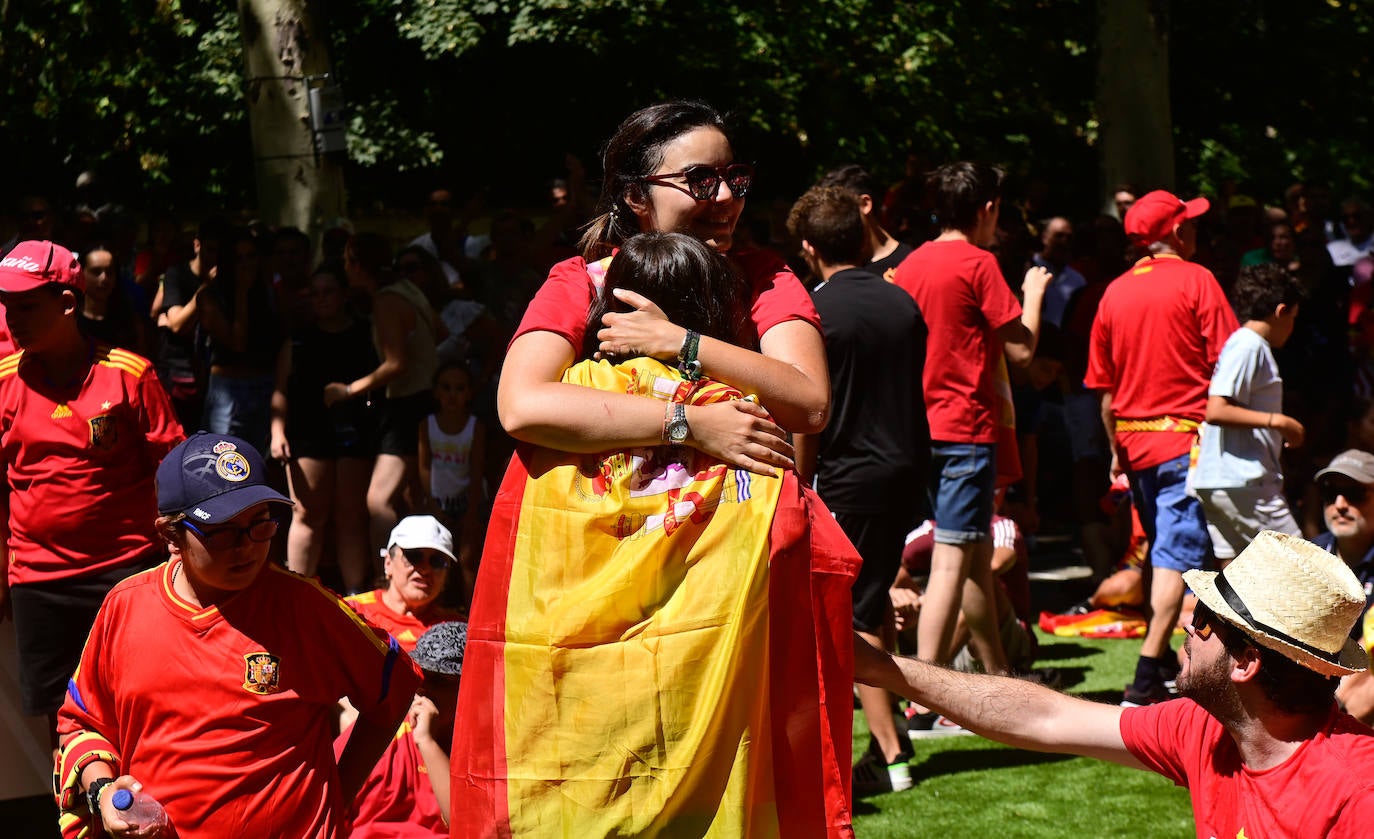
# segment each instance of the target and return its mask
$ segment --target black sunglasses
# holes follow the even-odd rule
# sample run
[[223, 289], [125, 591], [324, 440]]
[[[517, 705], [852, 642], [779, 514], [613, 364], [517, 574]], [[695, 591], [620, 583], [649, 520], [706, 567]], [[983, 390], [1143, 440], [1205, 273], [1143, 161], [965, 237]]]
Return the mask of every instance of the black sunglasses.
[[1210, 638], [1214, 630], [1215, 613], [1206, 604], [1199, 600], [1194, 609], [1190, 623], [1194, 635], [1201, 641], [1205, 641]]
[[[734, 197], [743, 198], [749, 191], [754, 173], [753, 165], [744, 163], [733, 163], [725, 166], [715, 167], [703, 165], [692, 166], [681, 172], [640, 177], [640, 182], [674, 188], [687, 194], [697, 201], [711, 201], [717, 196], [721, 182], [727, 183]], [[679, 185], [667, 179], [683, 178], [687, 187]]]
[[401, 553], [408, 564], [415, 568], [419, 568], [426, 565], [436, 571], [445, 570], [450, 564], [448, 557], [441, 553], [433, 550], [427, 555], [425, 549], [401, 549]]
[[1331, 482], [1329, 483], [1320, 483], [1318, 487], [1323, 506], [1334, 504], [1338, 497], [1344, 497], [1348, 504], [1355, 506], [1363, 504], [1368, 495], [1368, 488], [1360, 484]]

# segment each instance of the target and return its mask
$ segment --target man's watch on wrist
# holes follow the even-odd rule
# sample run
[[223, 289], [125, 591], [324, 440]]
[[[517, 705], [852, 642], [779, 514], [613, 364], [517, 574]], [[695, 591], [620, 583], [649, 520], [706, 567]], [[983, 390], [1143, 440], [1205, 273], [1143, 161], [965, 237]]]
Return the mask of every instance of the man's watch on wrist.
[[86, 786], [86, 793], [90, 812], [93, 818], [97, 819], [101, 818], [99, 805], [101, 795], [105, 787], [113, 783], [116, 779], [108, 777], [95, 779]]

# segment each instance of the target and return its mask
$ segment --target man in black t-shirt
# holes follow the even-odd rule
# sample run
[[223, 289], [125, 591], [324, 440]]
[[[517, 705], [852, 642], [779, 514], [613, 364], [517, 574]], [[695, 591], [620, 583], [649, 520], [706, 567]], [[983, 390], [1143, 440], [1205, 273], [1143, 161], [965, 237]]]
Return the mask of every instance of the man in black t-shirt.
[[[821, 434], [796, 438], [797, 464], [804, 480], [811, 481], [863, 558], [863, 566], [853, 587], [854, 629], [870, 643], [885, 649], [893, 648], [894, 626], [889, 590], [896, 578], [906, 533], [923, 517], [924, 482], [917, 453], [930, 449], [923, 404], [920, 398], [926, 329], [915, 302], [902, 289], [859, 267], [866, 248], [864, 224], [857, 196], [843, 188], [821, 186], [808, 191], [792, 209], [787, 223], [820, 283], [812, 293], [824, 333], [832, 393], [830, 423]], [[860, 685], [860, 700], [873, 737], [868, 754], [854, 767], [855, 795], [910, 788], [912, 782], [906, 762], [912, 754], [892, 716], [892, 698], [883, 690]]]

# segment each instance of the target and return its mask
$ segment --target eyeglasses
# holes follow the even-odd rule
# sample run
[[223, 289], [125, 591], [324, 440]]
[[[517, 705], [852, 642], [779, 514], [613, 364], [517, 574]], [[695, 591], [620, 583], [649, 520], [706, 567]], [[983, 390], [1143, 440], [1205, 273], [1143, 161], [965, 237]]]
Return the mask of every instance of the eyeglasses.
[[400, 553], [411, 567], [418, 569], [426, 565], [436, 571], [445, 570], [450, 564], [449, 558], [443, 554], [432, 549], [401, 549]]
[[1334, 504], [1338, 497], [1344, 497], [1347, 503], [1353, 506], [1358, 506], [1364, 503], [1368, 495], [1368, 488], [1363, 485], [1350, 483], [1322, 483], [1317, 487], [1324, 507]]
[[244, 527], [224, 526], [208, 531], [201, 530], [188, 520], [182, 522], [185, 527], [198, 535], [202, 544], [209, 550], [227, 550], [239, 547], [245, 539], [257, 543], [268, 542], [277, 532], [280, 522], [271, 518], [256, 521]]
[[[687, 194], [697, 201], [709, 201], [716, 197], [722, 180], [728, 185], [733, 196], [737, 198], [744, 198], [751, 185], [754, 172], [752, 165], [744, 163], [733, 163], [725, 166], [715, 167], [704, 165], [695, 165], [681, 172], [646, 176], [639, 179], [642, 183], [671, 187]], [[682, 178], [686, 184], [686, 188], [667, 179]]]
[[1206, 641], [1212, 636], [1214, 629], [1215, 613], [1204, 603], [1199, 600], [1194, 609], [1190, 623], [1193, 634], [1201, 641]]

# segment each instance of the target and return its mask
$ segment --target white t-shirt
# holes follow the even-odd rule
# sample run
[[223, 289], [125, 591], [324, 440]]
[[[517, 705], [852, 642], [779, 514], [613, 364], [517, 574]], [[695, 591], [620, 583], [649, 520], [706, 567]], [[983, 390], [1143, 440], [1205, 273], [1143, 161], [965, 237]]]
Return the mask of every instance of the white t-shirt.
[[[1224, 427], [1203, 423], [1201, 433], [1199, 459], [1193, 481], [1195, 489], [1228, 489], [1251, 487], [1277, 492], [1282, 490], [1282, 473], [1279, 459], [1283, 444], [1282, 435], [1276, 429]], [[1283, 408], [1283, 383], [1271, 349], [1267, 341], [1253, 330], [1241, 327], [1228, 338], [1221, 351], [1209, 388], [1209, 396], [1224, 396], [1245, 408], [1266, 413], [1281, 413]]]

